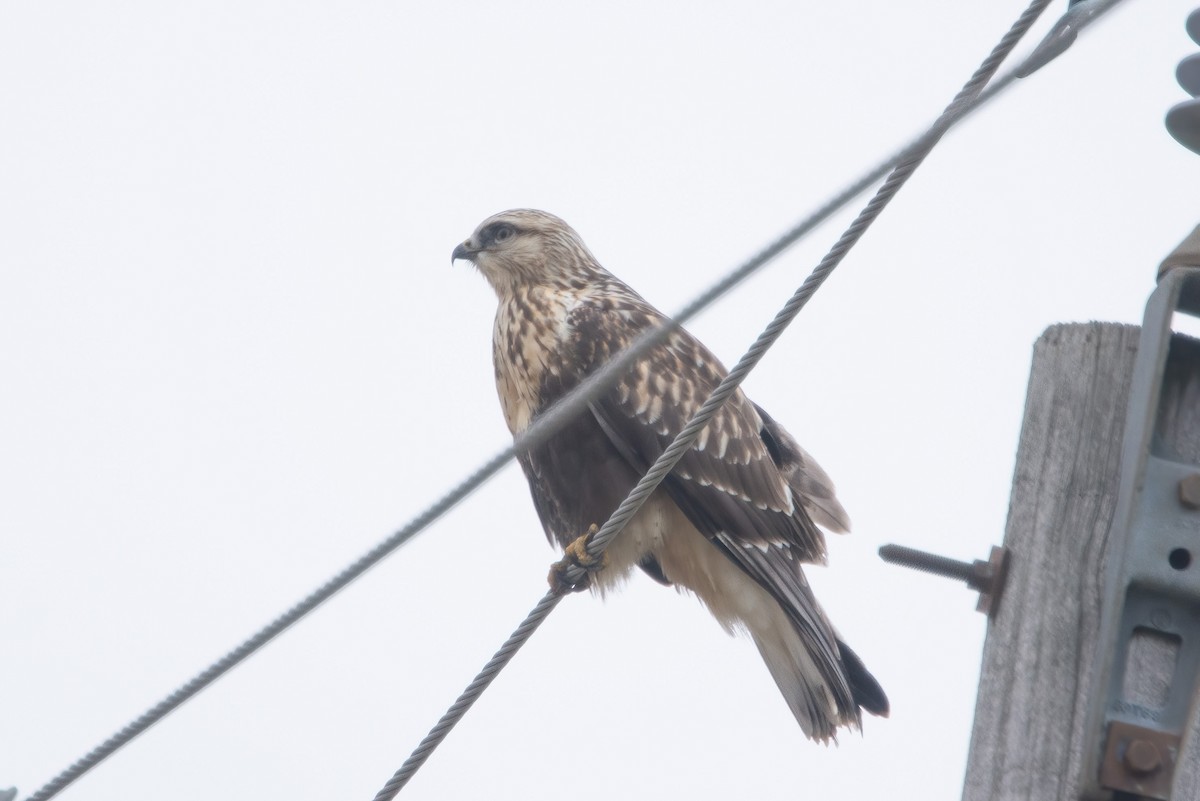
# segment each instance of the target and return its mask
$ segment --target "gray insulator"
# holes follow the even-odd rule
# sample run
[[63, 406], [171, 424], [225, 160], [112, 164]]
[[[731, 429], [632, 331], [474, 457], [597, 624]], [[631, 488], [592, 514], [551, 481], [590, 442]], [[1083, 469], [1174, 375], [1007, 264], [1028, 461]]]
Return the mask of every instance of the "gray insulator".
[[[1184, 58], [1177, 69], [1176, 76], [1179, 83], [1194, 98], [1174, 106], [1167, 112], [1165, 123], [1168, 131], [1178, 142], [1193, 151], [1200, 154], [1200, 98], [1200, 68], [1200, 53]], [[1190, 14], [1186, 24], [1186, 29], [1189, 35], [1196, 43], [1200, 45], [1200, 8]]]
[[1177, 68], [1176, 75], [1178, 82], [1187, 92], [1195, 97], [1200, 97], [1200, 52], [1182, 60]]

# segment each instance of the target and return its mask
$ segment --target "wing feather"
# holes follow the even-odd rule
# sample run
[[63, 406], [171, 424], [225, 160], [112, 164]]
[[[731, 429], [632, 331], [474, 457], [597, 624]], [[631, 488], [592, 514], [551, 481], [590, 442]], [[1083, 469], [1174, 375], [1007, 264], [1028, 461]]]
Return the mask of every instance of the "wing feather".
[[[824, 560], [824, 539], [809, 510], [834, 530], [844, 530], [848, 522], [827, 475], [780, 425], [738, 391], [713, 419], [705, 433], [661, 485], [690, 522], [744, 572], [780, 602], [846, 721], [860, 722], [858, 694], [843, 670], [840, 643], [803, 575], [799, 562]], [[679, 330], [665, 345], [653, 350], [609, 392], [590, 404], [591, 415], [618, 454], [639, 474], [646, 471], [700, 407], [726, 373], [719, 361], [688, 333]], [[607, 346], [592, 351], [614, 354], [633, 341], [638, 331], [621, 328], [608, 309], [580, 303], [568, 318], [576, 336], [589, 341], [608, 337]], [[645, 326], [660, 322], [647, 305], [644, 319], [633, 318]], [[582, 374], [596, 369], [599, 364], [577, 365]]]
[[[824, 537], [800, 502], [768, 443], [784, 442], [776, 453], [799, 453], [799, 447], [771, 420], [775, 433], [767, 432], [768, 419], [739, 389], [707, 426], [704, 433], [682, 459], [663, 486], [701, 532], [712, 540], [722, 531], [726, 536], [761, 547], [787, 543], [794, 555], [806, 561], [823, 562], [825, 553]], [[637, 472], [645, 472], [689, 421], [726, 374], [724, 367], [700, 342], [681, 329], [634, 366], [612, 390], [591, 403], [591, 412], [615, 448]], [[638, 298], [637, 314], [623, 313], [607, 304], [579, 303], [568, 316], [568, 325], [579, 342], [605, 341], [605, 347], [575, 348], [574, 353], [609, 357], [633, 341], [640, 330], [663, 321], [658, 313]], [[594, 371], [601, 364], [581, 363], [572, 367], [581, 376]]]
[[549, 540], [564, 548], [593, 524], [603, 524], [641, 477], [590, 415], [581, 415], [561, 432], [538, 448], [517, 455], [528, 480], [534, 505]]
[[843, 667], [841, 644], [819, 605], [795, 559], [791, 547], [777, 544], [764, 550], [748, 547], [723, 533], [715, 541], [733, 561], [771, 593], [777, 599], [799, 635], [846, 723], [862, 724], [857, 695]]

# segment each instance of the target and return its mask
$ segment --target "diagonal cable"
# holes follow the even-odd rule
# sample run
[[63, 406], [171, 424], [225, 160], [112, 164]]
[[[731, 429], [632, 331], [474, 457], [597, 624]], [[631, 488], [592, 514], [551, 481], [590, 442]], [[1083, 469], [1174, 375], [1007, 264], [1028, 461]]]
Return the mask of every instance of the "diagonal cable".
[[[913, 161], [910, 173], [949, 128], [996, 97], [1019, 77], [1026, 77], [1070, 47], [1079, 31], [1118, 4], [1121, 0], [1084, 0], [1073, 7], [1055, 29], [1018, 70], [999, 79], [971, 101], [952, 105], [928, 131], [876, 166], [681, 309], [667, 325], [648, 332], [544, 414], [514, 444], [496, 454], [404, 526], [351, 563], [289, 609], [129, 723], [26, 798], [26, 801], [47, 801], [315, 609], [433, 523], [502, 469], [517, 452], [535, 448], [555, 435], [592, 400], [607, 390], [619, 375], [654, 346], [661, 343], [676, 326], [683, 324], [803, 238], [887, 173]], [[438, 743], [557, 603], [558, 597], [549, 595], [540, 602], [410, 758], [378, 797], [391, 798], [424, 761], [422, 757], [397, 786], [395, 782], [447, 719]], [[860, 235], [861, 229], [807, 292], [790, 317], [795, 316]], [[649, 494], [647, 490], [627, 517], [631, 517]], [[774, 342], [789, 322], [788, 318], [771, 338]], [[820, 265], [796, 294], [813, 282]], [[604, 545], [620, 530], [616, 529], [604, 538]], [[687, 449], [685, 445], [674, 457], [676, 462]], [[450, 715], [465, 699], [469, 699], [454, 716]], [[745, 372], [761, 359], [761, 352]], [[392, 796], [383, 794], [394, 785]], [[599, 532], [592, 542], [600, 542]]]
[[[1033, 0], [918, 144], [906, 150], [904, 156], [864, 209], [697, 412], [588, 543], [587, 552], [597, 558], [636, 513], [692, 445], [711, 418], [733, 393], [909, 178], [949, 128], [1015, 80], [1028, 75], [1068, 49], [1081, 27], [1100, 14], [1091, 10], [1082, 23], [1069, 11], [1042, 44], [1015, 70], [1000, 79], [986, 93], [982, 90], [1006, 57], [1049, 4], [1050, 0]], [[398, 794], [467, 711], [564, 597], [548, 591], [375, 797], [374, 801], [389, 801]], [[585, 570], [573, 565], [563, 577], [568, 584], [581, 580]], [[1120, 0], [1089, 0], [1108, 10]]]

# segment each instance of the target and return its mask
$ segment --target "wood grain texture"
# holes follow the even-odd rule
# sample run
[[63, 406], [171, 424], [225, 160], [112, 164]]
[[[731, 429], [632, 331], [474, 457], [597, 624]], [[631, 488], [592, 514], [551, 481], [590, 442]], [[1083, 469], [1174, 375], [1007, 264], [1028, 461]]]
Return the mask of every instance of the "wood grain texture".
[[[1138, 327], [1093, 323], [1052, 326], [1036, 342], [1004, 542], [1013, 551], [1010, 571], [999, 613], [991, 622], [985, 644], [974, 727], [963, 794], [964, 801], [1065, 801], [1079, 798], [1085, 719], [1092, 684], [1109, 529], [1116, 503], [1121, 440], [1139, 331]], [[1200, 386], [1194, 373], [1167, 376], [1159, 434], [1170, 437], [1180, 455], [1200, 463]], [[1177, 777], [1175, 798], [1197, 798], [1200, 748], [1185, 751]], [[1199, 731], [1193, 719], [1193, 742]]]

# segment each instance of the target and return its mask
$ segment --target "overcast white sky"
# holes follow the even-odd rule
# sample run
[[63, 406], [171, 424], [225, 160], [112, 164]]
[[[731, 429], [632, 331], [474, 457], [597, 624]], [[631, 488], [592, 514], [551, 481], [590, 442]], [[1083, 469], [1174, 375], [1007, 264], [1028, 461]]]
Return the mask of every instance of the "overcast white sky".
[[[920, 129], [941, 109], [1022, 9], [1018, 2], [700, 3], [238, 3], [5, 3], [0, 10], [0, 781], [27, 794], [428, 505], [508, 440], [491, 381], [490, 342], [494, 298], [480, 275], [448, 254], [487, 215], [516, 205], [546, 208], [572, 223], [607, 267], [670, 312]], [[855, 532], [831, 543], [831, 567], [809, 572], [833, 620], [890, 693], [894, 714], [829, 749], [805, 741], [750, 642], [726, 637], [695, 602], [640, 578], [614, 599], [568, 598], [404, 792], [408, 799], [491, 798], [958, 798], [986, 621], [962, 587], [880, 564], [875, 549], [892, 540], [971, 560], [1001, 540], [1032, 342], [1055, 321], [1139, 321], [1159, 260], [1196, 225], [1200, 159], [1167, 136], [1161, 118], [1184, 95], [1173, 79], [1176, 62], [1197, 49], [1182, 29], [1192, 1], [1128, 2], [1056, 62], [948, 137], [747, 383], [747, 392], [789, 428], [835, 478]], [[548, 549], [519, 471], [512, 466], [381, 566], [62, 794], [62, 799], [371, 798], [544, 590]], [[690, 326], [731, 364], [837, 236], [843, 215]]]

